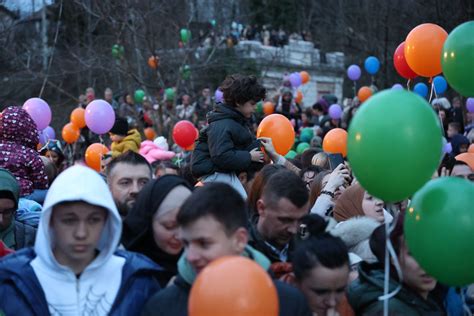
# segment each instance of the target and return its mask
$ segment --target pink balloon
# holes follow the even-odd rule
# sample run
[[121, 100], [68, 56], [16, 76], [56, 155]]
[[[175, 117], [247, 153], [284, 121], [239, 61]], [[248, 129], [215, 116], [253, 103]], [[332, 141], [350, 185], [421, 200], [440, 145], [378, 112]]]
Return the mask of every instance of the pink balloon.
[[39, 98], [30, 98], [24, 103], [22, 108], [29, 114], [37, 126], [37, 130], [44, 130], [50, 124], [52, 115], [51, 110], [48, 104], [43, 100]]
[[104, 100], [99, 99], [93, 101], [86, 107], [85, 114], [85, 119], [87, 127], [93, 132], [97, 134], [104, 134], [110, 131], [113, 126], [115, 122], [115, 113], [112, 107], [109, 103]]

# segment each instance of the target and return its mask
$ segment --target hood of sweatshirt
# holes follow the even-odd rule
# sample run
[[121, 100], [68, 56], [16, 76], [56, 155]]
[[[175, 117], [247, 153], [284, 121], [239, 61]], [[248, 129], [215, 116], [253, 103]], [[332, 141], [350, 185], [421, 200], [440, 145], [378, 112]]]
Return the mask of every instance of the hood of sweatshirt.
[[93, 269], [100, 266], [105, 261], [111, 257], [117, 248], [121, 236], [122, 228], [121, 219], [117, 209], [107, 185], [100, 175], [88, 167], [80, 166], [73, 166], [60, 174], [55, 180], [48, 191], [43, 207], [43, 211], [40, 220], [35, 245], [35, 251], [38, 257], [52, 269], [63, 269], [64, 267], [57, 262], [53, 254], [52, 249], [54, 242], [52, 232], [50, 228], [50, 223], [53, 207], [58, 204], [65, 202], [80, 201], [105, 208], [108, 212], [108, 216], [98, 245], [99, 254], [96, 258], [86, 269]]
[[0, 114], [0, 141], [4, 142], [5, 141], [16, 143], [35, 150], [39, 140], [39, 134], [35, 123], [28, 113], [20, 107], [10, 106], [2, 111]]
[[[67, 169], [57, 177], [51, 186], [46, 197], [38, 228], [34, 249], [37, 257], [30, 262], [45, 294], [51, 314], [72, 315], [88, 314], [94, 310], [99, 314], [108, 314], [120, 288], [122, 280], [122, 270], [125, 263], [125, 259], [114, 254], [117, 248], [121, 236], [122, 226], [119, 214], [107, 185], [100, 175], [88, 167], [80, 166], [74, 166]], [[104, 208], [108, 211], [108, 216], [104, 225], [97, 247], [98, 255], [79, 275], [75, 275], [72, 269], [59, 263], [53, 253], [55, 241], [53, 231], [50, 224], [54, 206], [64, 202], [72, 202], [81, 201]]]

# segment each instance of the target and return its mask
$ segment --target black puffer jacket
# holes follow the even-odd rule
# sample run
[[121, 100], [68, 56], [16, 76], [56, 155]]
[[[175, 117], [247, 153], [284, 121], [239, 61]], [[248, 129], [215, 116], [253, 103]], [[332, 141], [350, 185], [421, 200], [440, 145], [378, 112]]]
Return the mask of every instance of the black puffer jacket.
[[239, 112], [233, 108], [224, 104], [217, 104], [214, 111], [208, 113], [207, 118], [209, 125], [200, 131], [199, 139], [192, 156], [192, 166], [191, 168], [193, 176], [197, 178], [217, 172], [240, 172], [248, 169], [252, 165], [251, 156], [249, 152], [253, 149], [258, 147], [258, 143], [250, 128], [248, 120]]

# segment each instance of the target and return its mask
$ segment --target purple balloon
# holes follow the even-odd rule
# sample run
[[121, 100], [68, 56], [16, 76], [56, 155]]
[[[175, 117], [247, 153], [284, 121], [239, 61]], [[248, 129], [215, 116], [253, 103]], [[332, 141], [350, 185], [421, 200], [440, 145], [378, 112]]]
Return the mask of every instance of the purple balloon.
[[361, 75], [361, 70], [359, 66], [355, 65], [351, 65], [347, 70], [347, 76], [348, 76], [350, 80], [355, 81], [359, 80]]
[[56, 139], [56, 137], [54, 129], [50, 126], [47, 126], [42, 132], [45, 136], [47, 140], [52, 139]]
[[328, 112], [330, 117], [333, 119], [340, 119], [342, 116], [342, 109], [340, 105], [336, 104], [332, 104], [329, 108]]
[[468, 98], [466, 102], [466, 105], [468, 112], [474, 113], [474, 98]]
[[295, 72], [289, 76], [289, 80], [293, 88], [295, 88], [299, 87], [302, 83], [301, 75], [299, 73]]
[[446, 143], [443, 147], [443, 153], [448, 154], [452, 152], [452, 144], [450, 142]]
[[39, 144], [44, 145], [47, 143], [46, 137], [45, 136], [42, 131], [40, 131], [38, 132], [39, 140]]
[[104, 134], [110, 131], [113, 126], [115, 122], [115, 115], [114, 111], [112, 107], [109, 103], [104, 100], [99, 99], [93, 101], [86, 107], [85, 114], [85, 119], [87, 127], [93, 132], [97, 134]]
[[398, 84], [394, 84], [391, 89], [394, 90], [403, 90], [404, 88], [401, 84], [397, 83]]
[[215, 96], [215, 101], [216, 103], [220, 103], [223, 102], [223, 92], [219, 89], [218, 88], [215, 92], [214, 98]]
[[50, 124], [52, 115], [51, 110], [48, 104], [43, 100], [39, 98], [30, 98], [24, 103], [22, 108], [29, 114], [37, 126], [37, 130], [43, 130]]

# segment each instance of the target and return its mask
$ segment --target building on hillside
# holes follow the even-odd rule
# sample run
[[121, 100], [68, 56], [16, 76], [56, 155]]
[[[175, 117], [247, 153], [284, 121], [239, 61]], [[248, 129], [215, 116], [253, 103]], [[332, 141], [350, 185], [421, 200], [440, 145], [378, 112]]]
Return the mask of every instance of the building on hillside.
[[305, 107], [311, 106], [324, 95], [331, 94], [336, 96], [340, 102], [342, 102], [343, 92], [343, 84], [345, 71], [344, 60], [344, 54], [340, 52], [323, 53], [319, 50], [314, 48], [313, 43], [305, 41], [294, 41], [290, 40], [289, 44], [282, 47], [263, 46], [259, 41], [241, 41], [234, 47], [241, 58], [255, 60], [261, 70], [261, 78], [270, 95], [278, 93], [283, 77], [293, 72], [307, 71], [311, 77], [309, 82], [299, 88], [304, 96], [303, 103]]

